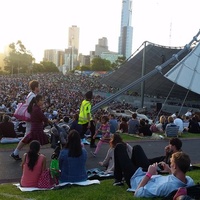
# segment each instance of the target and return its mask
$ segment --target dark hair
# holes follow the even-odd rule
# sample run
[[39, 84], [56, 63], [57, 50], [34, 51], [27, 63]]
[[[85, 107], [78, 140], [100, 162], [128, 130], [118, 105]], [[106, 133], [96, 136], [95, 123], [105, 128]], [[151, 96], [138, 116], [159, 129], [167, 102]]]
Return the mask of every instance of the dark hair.
[[39, 87], [39, 82], [37, 80], [33, 80], [29, 82], [29, 87], [33, 92], [35, 89], [35, 88]]
[[36, 96], [32, 98], [31, 102], [29, 104], [27, 109], [28, 113], [31, 113], [32, 111], [33, 105], [37, 104], [39, 101], [43, 99], [42, 95], [38, 94]]
[[145, 120], [144, 119], [140, 119], [140, 124], [141, 126], [145, 126]]
[[177, 152], [172, 154], [172, 158], [170, 159], [173, 159], [174, 162], [183, 173], [185, 173], [189, 170], [191, 161], [189, 157], [186, 153], [181, 152]]
[[73, 130], [70, 131], [68, 135], [68, 138], [65, 148], [69, 149], [69, 151], [68, 156], [71, 157], [77, 157], [81, 156], [82, 152], [82, 148], [81, 144], [80, 135], [77, 131], [73, 129]]
[[102, 117], [101, 115], [101, 120], [103, 120], [107, 123], [109, 121], [109, 117], [107, 115], [103, 115]]
[[93, 96], [93, 92], [92, 91], [88, 91], [85, 95], [85, 96], [87, 100], [91, 100]]
[[123, 117], [120, 119], [124, 122], [127, 122], [127, 119], [124, 117]]
[[133, 119], [136, 119], [137, 115], [137, 113], [133, 113], [132, 116]]
[[64, 122], [68, 123], [69, 121], [69, 117], [68, 116], [64, 116], [63, 119]]
[[110, 116], [113, 118], [115, 118], [115, 115], [111, 113]]
[[171, 138], [169, 142], [171, 145], [175, 146], [178, 151], [181, 150], [182, 146], [182, 141], [178, 138]]
[[115, 135], [114, 133], [110, 141], [110, 143], [109, 141], [111, 147], [115, 148], [115, 147], [118, 143], [122, 143], [125, 144], [123, 141], [123, 140], [119, 134], [115, 133]]
[[33, 171], [34, 167], [37, 162], [39, 155], [39, 153], [38, 155], [40, 149], [40, 145], [39, 141], [35, 140], [34, 140], [30, 143], [29, 148], [29, 150], [27, 154], [28, 154], [29, 162], [28, 160], [28, 165], [29, 169]]

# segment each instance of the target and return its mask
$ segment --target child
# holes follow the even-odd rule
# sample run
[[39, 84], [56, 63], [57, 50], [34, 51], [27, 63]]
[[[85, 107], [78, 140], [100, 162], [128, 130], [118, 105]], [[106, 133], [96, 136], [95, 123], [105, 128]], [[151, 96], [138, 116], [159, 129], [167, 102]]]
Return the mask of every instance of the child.
[[97, 134], [99, 133], [97, 132], [101, 132], [102, 134], [102, 136], [97, 144], [97, 146], [94, 152], [91, 152], [94, 157], [96, 157], [97, 154], [100, 149], [100, 148], [103, 143], [107, 143], [108, 144], [110, 140], [110, 126], [108, 122], [109, 122], [109, 120], [108, 116], [105, 115], [101, 117], [101, 125], [93, 137], [93, 139], [95, 139]]

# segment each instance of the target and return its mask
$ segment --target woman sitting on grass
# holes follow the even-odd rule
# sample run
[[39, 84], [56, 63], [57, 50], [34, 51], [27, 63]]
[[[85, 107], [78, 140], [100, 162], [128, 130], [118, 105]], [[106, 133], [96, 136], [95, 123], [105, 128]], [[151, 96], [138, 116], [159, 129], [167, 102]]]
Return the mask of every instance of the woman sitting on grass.
[[107, 152], [107, 154], [104, 160], [102, 161], [104, 162], [99, 162], [99, 165], [102, 166], [106, 167], [106, 169], [105, 173], [110, 173], [111, 175], [114, 171], [114, 148], [115, 148], [117, 144], [121, 143], [125, 145], [127, 147], [127, 151], [131, 158], [132, 151], [132, 147], [127, 143], [123, 142], [123, 141], [120, 135], [115, 133], [116, 134], [113, 134], [109, 143], [110, 143], [110, 147]]
[[86, 164], [87, 156], [87, 151], [82, 147], [80, 138], [80, 134], [75, 130], [71, 130], [69, 133], [67, 142], [65, 148], [61, 150], [59, 157], [59, 167], [61, 171], [60, 177], [59, 178], [59, 182], [63, 183], [64, 182], [79, 182], [87, 180]]
[[39, 141], [35, 140], [33, 140], [30, 144], [28, 153], [26, 153], [23, 155], [22, 162], [22, 169], [23, 171], [20, 183], [22, 187], [37, 187], [39, 178], [42, 172], [42, 171], [46, 169], [46, 157], [42, 154], [39, 153], [40, 149], [40, 145]]

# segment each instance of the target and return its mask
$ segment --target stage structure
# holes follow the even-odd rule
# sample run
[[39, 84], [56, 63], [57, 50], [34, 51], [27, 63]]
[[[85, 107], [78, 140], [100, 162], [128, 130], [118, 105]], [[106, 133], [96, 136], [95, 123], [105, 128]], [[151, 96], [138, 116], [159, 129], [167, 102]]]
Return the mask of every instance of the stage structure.
[[[183, 68], [178, 64], [183, 63], [181, 64], [185, 66], [185, 70], [181, 70], [182, 71], [182, 75], [183, 77], [178, 81], [176, 85], [178, 89], [183, 90], [184, 84], [182, 84], [180, 80], [184, 81], [184, 79], [186, 75], [188, 68], [190, 71], [194, 70], [194, 72], [191, 72], [189, 76], [192, 74], [195, 79], [192, 83], [190, 82], [192, 81], [185, 81], [191, 83], [188, 85], [194, 84], [195, 86], [196, 84], [198, 89], [200, 89], [199, 83], [196, 81], [198, 76], [193, 74], [199, 74], [200, 62], [196, 60], [196, 63], [190, 61], [190, 65], [188, 63], [189, 61], [186, 61], [187, 55], [190, 60], [194, 59], [196, 57], [200, 58], [199, 57], [199, 46], [198, 44], [195, 48], [194, 46], [199, 42], [198, 39], [199, 34], [200, 36], [200, 31], [199, 31], [188, 44], [187, 44], [177, 52], [177, 49], [176, 50], [172, 48], [171, 50], [172, 52], [176, 52], [172, 54], [171, 58], [167, 58], [164, 54], [161, 61], [162, 64], [158, 65], [152, 70], [142, 76], [141, 77], [141, 73], [138, 73], [138, 79], [125, 86], [122, 88], [117, 92], [104, 100], [93, 106], [92, 111], [93, 112], [94, 112], [98, 109], [104, 106], [122, 94], [128, 91], [132, 90], [141, 83], [150, 79], [152, 79], [152, 84], [155, 84], [156, 82], [164, 84], [165, 87], [168, 84], [163, 83], [163, 80], [159, 82], [159, 78], [155, 77], [156, 76], [161, 77], [166, 79], [163, 79], [172, 85], [175, 83], [174, 80], [178, 80], [178, 78], [175, 78], [173, 71], [175, 71], [177, 76], [179, 74], [181, 68]], [[200, 94], [198, 90], [190, 90], [192, 91], [190, 95], [194, 95], [193, 96], [192, 98], [197, 97], [199, 97], [199, 93]], [[154, 95], [153, 91], [156, 91], [158, 88], [151, 85], [149, 89], [150, 90], [151, 90], [153, 95]], [[167, 96], [169, 92], [169, 89], [166, 89], [165, 93], [157, 93], [157, 95], [161, 94], [165, 96]], [[122, 85], [126, 84], [127, 80], [127, 79], [122, 76], [122, 77], [124, 84]], [[133, 58], [129, 60], [124, 64], [125, 68]], [[111, 78], [110, 77], [106, 77], [102, 82], [102, 84], [104, 80], [106, 84], [107, 84], [105, 80], [107, 79], [111, 80]], [[171, 65], [171, 71], [167, 71], [166, 68]], [[129, 77], [130, 76], [130, 72], [128, 71], [124, 71], [124, 73], [129, 73]], [[181, 95], [185, 96], [185, 93], [183, 94], [180, 91], [180, 97]], [[190, 89], [191, 87], [186, 87], [186, 91]], [[187, 66], [196, 64], [190, 68]], [[115, 81], [111, 81], [120, 84], [119, 81]], [[122, 65], [122, 67], [118, 70], [124, 70]], [[185, 61], [185, 62], [180, 62], [181, 60]], [[177, 89], [175, 95], [177, 96]], [[144, 50], [147, 52], [148, 50], [149, 49]], [[144, 53], [142, 50], [141, 54]], [[156, 63], [156, 59], [154, 57], [155, 61]], [[166, 74], [166, 76], [164, 75], [162, 74]], [[151, 55], [148, 56], [151, 57]], [[137, 71], [134, 72], [137, 73]], [[162, 46], [157, 46], [160, 47]], [[192, 79], [191, 77], [190, 80]]]

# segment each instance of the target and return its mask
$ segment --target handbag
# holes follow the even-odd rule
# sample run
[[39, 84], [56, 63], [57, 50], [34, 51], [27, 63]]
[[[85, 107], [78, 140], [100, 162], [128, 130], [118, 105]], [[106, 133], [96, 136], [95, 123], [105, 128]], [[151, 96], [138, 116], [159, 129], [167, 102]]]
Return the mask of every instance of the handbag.
[[51, 176], [50, 170], [48, 169], [44, 169], [46, 170], [43, 170], [39, 178], [38, 183], [38, 188], [50, 188], [54, 187], [55, 183]]
[[28, 108], [28, 104], [24, 103], [18, 103], [17, 107], [13, 115], [13, 116], [19, 120], [26, 121], [30, 121], [30, 113], [28, 113], [27, 108]]

